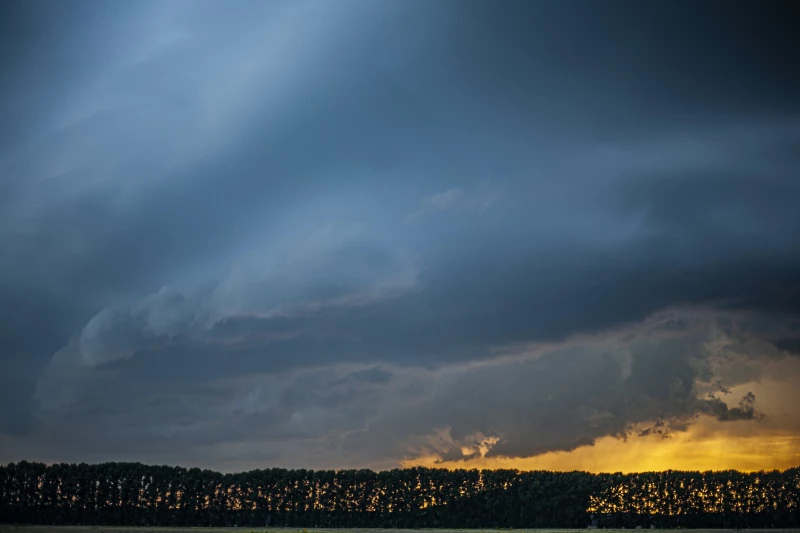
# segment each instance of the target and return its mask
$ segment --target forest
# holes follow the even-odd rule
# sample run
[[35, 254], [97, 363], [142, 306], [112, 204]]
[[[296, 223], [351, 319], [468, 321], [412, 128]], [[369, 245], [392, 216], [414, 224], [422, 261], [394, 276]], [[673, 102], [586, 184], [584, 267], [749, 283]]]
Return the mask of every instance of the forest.
[[229, 474], [200, 469], [124, 463], [48, 465], [23, 461], [0, 467], [0, 523], [69, 525], [306, 527], [497, 528], [674, 527], [800, 527], [800, 467], [782, 471], [745, 473], [735, 471], [701, 472], [666, 471], [629, 474], [501, 470], [458, 470], [410, 468], [376, 472], [369, 470], [291, 470], [274, 468]]

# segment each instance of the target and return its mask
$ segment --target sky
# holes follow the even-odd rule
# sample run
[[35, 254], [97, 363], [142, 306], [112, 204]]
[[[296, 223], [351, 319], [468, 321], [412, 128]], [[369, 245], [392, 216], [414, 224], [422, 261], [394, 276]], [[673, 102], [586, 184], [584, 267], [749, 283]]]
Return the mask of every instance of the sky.
[[86, 462], [137, 461], [238, 471], [256, 468], [389, 468], [412, 465], [606, 471], [788, 468], [800, 464], [800, 56], [796, 33], [798, 6], [790, 2], [582, 1], [365, 0], [104, 1], [0, 1], [0, 461]]

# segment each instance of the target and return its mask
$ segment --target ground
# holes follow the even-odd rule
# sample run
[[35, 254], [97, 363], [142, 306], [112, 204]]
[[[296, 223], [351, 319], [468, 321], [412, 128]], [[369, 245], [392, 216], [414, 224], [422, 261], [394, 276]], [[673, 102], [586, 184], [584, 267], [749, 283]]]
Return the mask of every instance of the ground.
[[[325, 528], [311, 529], [285, 528], [257, 528], [241, 527], [237, 528], [229, 527], [124, 527], [89, 526], [32, 526], [0, 525], [0, 533], [199, 533], [267, 533], [271, 532], [290, 533], [347, 533], [347, 529], [329, 529]], [[438, 533], [502, 533], [510, 530], [486, 529], [362, 529], [351, 528], [359, 533], [407, 533], [425, 531], [434, 531]], [[698, 533], [730, 533], [741, 532], [741, 529], [694, 529]], [[584, 531], [583, 529], [548, 529], [546, 533], [566, 533]], [[772, 532], [800, 533], [800, 529], [773, 529]], [[513, 533], [523, 533], [534, 530], [515, 529]], [[654, 532], [674, 530], [646, 530]]]

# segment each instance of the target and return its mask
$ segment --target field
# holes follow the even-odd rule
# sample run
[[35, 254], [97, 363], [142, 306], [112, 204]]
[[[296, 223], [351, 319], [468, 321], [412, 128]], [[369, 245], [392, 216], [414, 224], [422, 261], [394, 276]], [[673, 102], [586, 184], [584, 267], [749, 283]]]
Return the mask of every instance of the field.
[[[457, 533], [505, 533], [511, 531], [515, 533], [525, 533], [525, 531], [546, 531], [550, 533], [570, 533], [585, 532], [585, 529], [509, 530], [487, 529], [353, 529], [328, 529], [324, 528], [312, 529], [282, 528], [232, 528], [132, 527], [76, 526], [35, 526], [13, 525], [0, 525], [0, 533], [268, 533], [272, 532], [281, 533], [345, 533], [350, 530], [360, 533], [410, 533], [414, 532]], [[740, 529], [696, 529], [692, 532], [725, 533], [732, 533], [744, 531]], [[800, 529], [769, 529], [775, 532], [800, 533]], [[658, 532], [676, 530], [647, 530]]]

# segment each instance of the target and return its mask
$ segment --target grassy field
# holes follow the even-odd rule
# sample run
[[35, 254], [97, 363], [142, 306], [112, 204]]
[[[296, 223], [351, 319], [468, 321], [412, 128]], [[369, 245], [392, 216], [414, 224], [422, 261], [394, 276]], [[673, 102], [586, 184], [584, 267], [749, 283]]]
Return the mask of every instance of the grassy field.
[[[194, 528], [178, 527], [174, 528], [166, 527], [115, 527], [93, 526], [40, 526], [0, 525], [0, 533], [167, 533], [268, 533], [272, 532], [291, 533], [346, 533], [346, 529], [328, 529], [324, 528], [314, 529], [280, 528]], [[350, 529], [359, 533], [405, 533], [427, 531], [439, 533], [505, 533], [510, 530], [486, 529], [366, 529]], [[696, 529], [695, 532], [721, 533], [733, 533], [743, 530], [725, 529]], [[582, 529], [547, 529], [547, 533], [555, 533], [586, 532]], [[800, 533], [800, 529], [771, 529], [771, 532]], [[521, 533], [528, 531], [546, 531], [544, 530], [529, 530], [519, 529], [512, 532]], [[669, 531], [675, 530], [645, 530], [650, 532]]]

